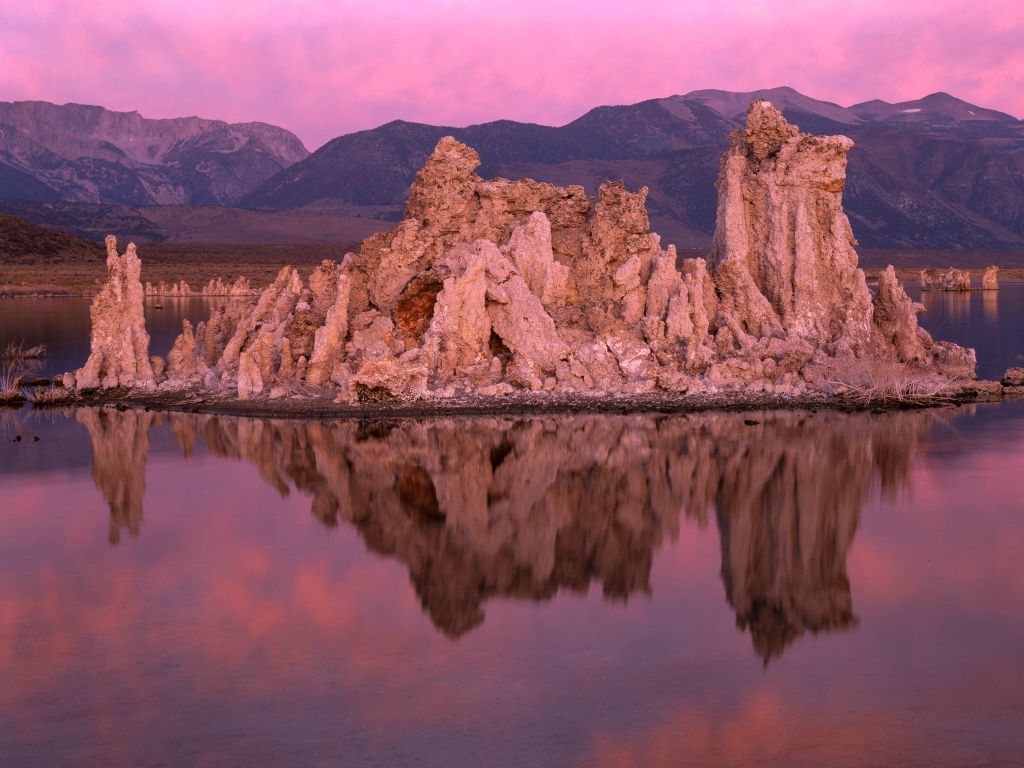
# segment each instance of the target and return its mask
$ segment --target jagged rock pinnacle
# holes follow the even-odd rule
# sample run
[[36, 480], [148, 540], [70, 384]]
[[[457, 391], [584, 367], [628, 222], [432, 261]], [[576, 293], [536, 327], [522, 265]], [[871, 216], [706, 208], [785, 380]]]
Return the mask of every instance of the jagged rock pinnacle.
[[772, 155], [776, 154], [787, 140], [799, 135], [798, 127], [788, 123], [782, 113], [766, 100], [758, 100], [751, 103], [748, 109], [746, 125], [743, 134], [744, 142], [756, 159], [763, 160]]

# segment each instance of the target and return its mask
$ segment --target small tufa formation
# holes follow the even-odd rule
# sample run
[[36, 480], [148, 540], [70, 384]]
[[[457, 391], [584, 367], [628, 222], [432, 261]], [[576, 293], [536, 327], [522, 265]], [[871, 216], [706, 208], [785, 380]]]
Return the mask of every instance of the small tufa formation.
[[155, 385], [155, 376], [149, 354], [150, 337], [146, 329], [143, 307], [143, 289], [140, 281], [141, 263], [133, 243], [129, 244], [123, 256], [118, 254], [116, 237], [106, 237], [107, 256], [107, 280], [93, 300], [90, 308], [91, 330], [90, 356], [84, 366], [75, 373], [74, 382], [78, 389], [109, 388], [124, 386], [151, 388]]
[[188, 320], [183, 319], [183, 333], [178, 336], [167, 358], [166, 373], [168, 380], [175, 381], [187, 382], [196, 376], [199, 371], [198, 351], [192, 325]]
[[162, 297], [175, 298], [211, 298], [253, 294], [254, 290], [250, 287], [248, 279], [243, 276], [238, 278], [231, 284], [225, 283], [220, 277], [211, 279], [200, 290], [193, 290], [185, 280], [181, 280], [176, 284], [168, 284], [162, 281], [155, 286], [147, 281], [145, 285], [145, 297], [150, 298]]
[[[972, 289], [970, 276], [968, 272], [951, 267], [947, 270], [941, 273], [936, 270], [922, 270], [920, 276], [922, 290], [937, 291], [968, 291]], [[986, 271], [986, 278], [990, 270], [997, 269], [993, 267]]]
[[794, 396], [811, 391], [833, 393], [867, 386], [861, 379], [882, 362], [898, 368], [901, 382], [927, 380], [938, 387], [974, 374], [974, 352], [934, 341], [916, 323], [922, 307], [909, 299], [889, 269], [873, 299], [856, 259], [855, 241], [841, 202], [849, 138], [803, 135], [766, 101], [750, 106], [746, 130], [736, 132], [721, 164], [716, 234], [711, 259], [682, 259], [651, 230], [645, 207], [646, 188], [630, 193], [621, 182], [603, 183], [594, 201], [578, 185], [562, 188], [534, 180], [480, 179], [477, 153], [449, 136], [442, 139], [412, 185], [404, 217], [392, 231], [372, 236], [339, 263], [323, 261], [306, 282], [289, 266], [257, 297], [233, 289], [226, 303], [177, 342], [168, 371], [168, 387], [190, 383], [246, 399], [303, 391], [349, 403], [505, 397], [517, 391], [598, 398], [635, 393], [693, 394], [726, 391]]
[[913, 369], [930, 366], [950, 377], [960, 376], [973, 378], [976, 362], [974, 350], [963, 348], [948, 342], [936, 341], [923, 329], [918, 326], [916, 316], [926, 309], [919, 303], [913, 302], [899, 283], [894, 269], [891, 265], [880, 274], [877, 291], [873, 299], [873, 348], [883, 350], [886, 354], [886, 359], [892, 359]]
[[193, 292], [188, 283], [183, 279], [176, 284], [173, 283], [169, 285], [163, 281], [154, 286], [148, 280], [145, 284], [145, 296], [151, 297], [188, 298], [192, 296]]
[[999, 286], [998, 279], [998, 274], [999, 268], [996, 266], [989, 266], [983, 272], [981, 290], [998, 290]]

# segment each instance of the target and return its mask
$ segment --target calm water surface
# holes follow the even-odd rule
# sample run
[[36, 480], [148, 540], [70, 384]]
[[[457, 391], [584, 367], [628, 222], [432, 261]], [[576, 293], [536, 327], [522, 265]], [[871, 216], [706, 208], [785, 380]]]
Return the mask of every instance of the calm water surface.
[[[884, 414], [820, 412], [305, 422], [83, 408], [62, 412], [7, 411], [0, 426], [0, 765], [747, 766], [1020, 766], [1024, 750], [1024, 401], [1005, 404]], [[994, 309], [976, 292], [965, 303], [926, 297], [939, 336], [978, 346], [982, 376], [1000, 373], [1024, 347], [1024, 292], [1002, 290]], [[47, 343], [64, 345], [60, 307], [41, 302], [32, 309], [55, 318]], [[4, 335], [29, 304], [0, 301]], [[179, 319], [168, 314], [166, 347]]]
[[[89, 298], [0, 299], [0, 345], [6, 345], [7, 341], [24, 342], [27, 347], [46, 343], [48, 354], [39, 375], [51, 376], [81, 367], [88, 357], [90, 340]], [[219, 298], [209, 299], [196, 298], [182, 299], [168, 298], [150, 299], [145, 302], [146, 325], [151, 337], [150, 353], [166, 357], [182, 327], [182, 320], [187, 319], [194, 325], [199, 321], [208, 319], [212, 309], [221, 305], [224, 300]]]

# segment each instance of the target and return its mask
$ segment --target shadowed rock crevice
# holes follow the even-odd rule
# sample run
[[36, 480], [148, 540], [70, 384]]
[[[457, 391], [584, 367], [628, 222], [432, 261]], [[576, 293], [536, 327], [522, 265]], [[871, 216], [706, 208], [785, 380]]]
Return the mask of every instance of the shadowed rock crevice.
[[411, 348], [418, 345], [429, 326], [433, 317], [438, 293], [442, 290], [443, 284], [436, 280], [416, 278], [404, 290], [397, 303], [394, 315], [395, 323], [404, 343]]

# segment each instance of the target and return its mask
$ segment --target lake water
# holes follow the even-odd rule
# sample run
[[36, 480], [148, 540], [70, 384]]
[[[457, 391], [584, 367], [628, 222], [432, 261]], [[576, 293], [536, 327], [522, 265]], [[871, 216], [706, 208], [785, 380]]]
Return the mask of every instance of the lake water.
[[[999, 404], [895, 413], [783, 412], [304, 422], [102, 409], [0, 411], [0, 765], [749, 766], [1021, 766], [1024, 753], [1024, 400]], [[936, 335], [978, 347], [982, 376], [998, 376], [1024, 348], [1024, 291], [1011, 285], [996, 298], [926, 296]], [[0, 302], [3, 333], [49, 344], [61, 370], [82, 364], [81, 325], [61, 318], [61, 303]], [[154, 331], [154, 352], [165, 352], [184, 311], [165, 304]], [[28, 311], [54, 319], [44, 337], [29, 336]]]
[[[52, 376], [75, 370], [83, 365], [88, 357], [90, 341], [89, 297], [66, 298], [0, 299], [0, 348], [11, 341], [24, 343], [27, 347], [42, 344], [46, 344], [48, 354], [38, 374]], [[187, 318], [193, 325], [209, 318], [212, 309], [222, 305], [224, 299], [182, 298], [148, 299], [145, 304], [146, 325], [151, 337], [150, 353], [166, 357], [182, 328], [182, 321]]]

